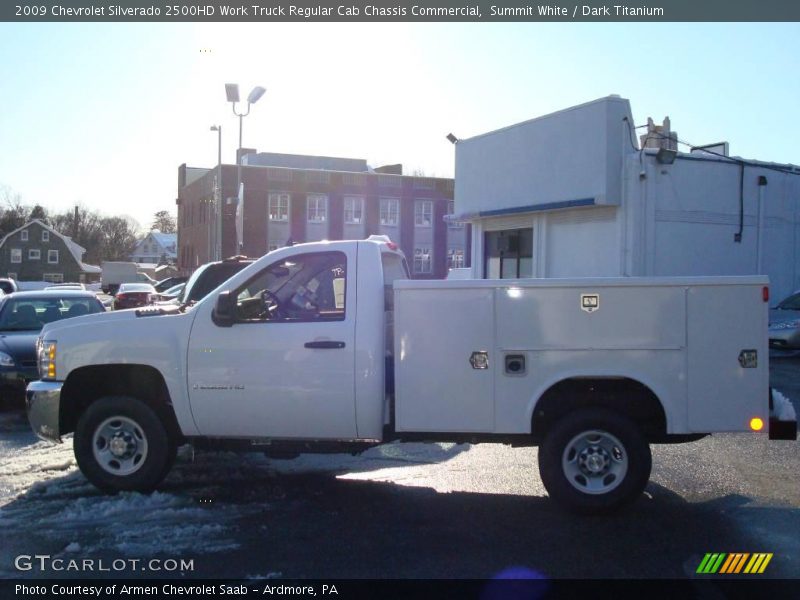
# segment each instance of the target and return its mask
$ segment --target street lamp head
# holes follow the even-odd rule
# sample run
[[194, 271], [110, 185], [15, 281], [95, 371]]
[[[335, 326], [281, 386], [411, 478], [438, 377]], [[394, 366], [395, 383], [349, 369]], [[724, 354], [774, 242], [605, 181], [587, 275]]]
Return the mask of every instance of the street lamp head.
[[212, 125], [210, 128], [210, 131], [219, 131], [221, 130], [221, 126], [216, 125]]
[[266, 89], [260, 86], [256, 86], [250, 93], [247, 100], [249, 104], [255, 104], [262, 96], [266, 91]]
[[239, 101], [239, 91], [238, 84], [225, 84], [226, 95], [227, 97], [227, 101], [235, 103]]

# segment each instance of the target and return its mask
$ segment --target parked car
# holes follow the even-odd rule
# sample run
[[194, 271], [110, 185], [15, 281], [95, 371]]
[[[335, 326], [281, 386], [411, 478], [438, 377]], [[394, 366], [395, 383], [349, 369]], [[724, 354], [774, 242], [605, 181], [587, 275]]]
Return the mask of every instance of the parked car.
[[17, 283], [14, 279], [6, 278], [0, 278], [0, 290], [5, 294], [10, 294], [17, 291], [18, 289]]
[[50, 285], [45, 288], [46, 290], [61, 289], [86, 290], [86, 286], [82, 283], [62, 283], [60, 284], [56, 284]]
[[179, 298], [183, 291], [185, 287], [185, 282], [183, 282], [173, 286], [159, 293], [158, 296], [160, 301], [166, 301], [175, 299]]
[[113, 299], [113, 310], [119, 310], [133, 308], [149, 305], [153, 303], [157, 297], [157, 293], [155, 289], [151, 284], [141, 283], [122, 283]]
[[3, 296], [0, 300], [0, 391], [5, 395], [10, 392], [23, 393], [28, 381], [36, 380], [38, 376], [36, 353], [36, 340], [43, 326], [51, 322], [88, 314], [105, 312], [103, 305], [92, 292], [66, 290], [38, 291], [18, 292]]
[[253, 263], [255, 259], [239, 255], [219, 261], [204, 264], [197, 268], [185, 284], [183, 292], [178, 298], [166, 301], [160, 304], [192, 304], [200, 300], [228, 279], [248, 265]]
[[786, 298], [769, 312], [769, 344], [771, 348], [780, 349], [800, 349], [800, 290]]
[[178, 285], [186, 282], [189, 277], [179, 276], [173, 276], [161, 280], [154, 284], [156, 291], [162, 293], [171, 288]]

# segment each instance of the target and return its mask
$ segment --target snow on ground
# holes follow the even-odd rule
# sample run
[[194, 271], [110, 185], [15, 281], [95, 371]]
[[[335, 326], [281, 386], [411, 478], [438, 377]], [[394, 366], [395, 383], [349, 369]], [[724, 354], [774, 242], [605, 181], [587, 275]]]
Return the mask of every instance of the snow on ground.
[[[5, 413], [0, 416], [0, 537], [6, 540], [31, 540], [28, 545], [60, 548], [71, 557], [104, 555], [145, 557], [167, 552], [172, 555], [222, 552], [239, 546], [236, 542], [235, 520], [245, 512], [237, 507], [204, 506], [202, 499], [191, 493], [154, 492], [148, 495], [130, 492], [112, 496], [103, 494], [89, 484], [78, 470], [73, 455], [71, 437], [59, 446], [34, 440], [32, 433], [20, 431], [14, 418]], [[216, 477], [224, 481], [224, 475], [217, 470]], [[35, 545], [30, 534], [37, 536]]]
[[[292, 460], [272, 460], [261, 455], [220, 452], [194, 453], [189, 446], [182, 448], [175, 466], [160, 490], [148, 495], [130, 492], [107, 496], [94, 488], [79, 472], [73, 455], [71, 435], [60, 445], [35, 440], [23, 414], [2, 412], [0, 416], [0, 537], [28, 548], [54, 548], [56, 555], [71, 558], [113, 556], [146, 557], [167, 554], [171, 556], [216, 553], [237, 548], [238, 528], [247, 516], [271, 511], [271, 501], [280, 499], [280, 491], [264, 494], [264, 486], [249, 486], [250, 482], [269, 482], [281, 474], [331, 472], [345, 478], [392, 480], [402, 485], [425, 485], [431, 481], [423, 473], [424, 467], [449, 461], [468, 450], [470, 446], [449, 444], [391, 444], [372, 449], [361, 455], [304, 455]], [[442, 491], [450, 491], [451, 486], [445, 481]]]

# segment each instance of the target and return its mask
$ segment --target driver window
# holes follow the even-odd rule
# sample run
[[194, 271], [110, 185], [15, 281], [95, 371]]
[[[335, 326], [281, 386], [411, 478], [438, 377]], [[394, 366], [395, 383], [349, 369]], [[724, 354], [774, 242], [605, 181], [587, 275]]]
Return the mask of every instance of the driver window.
[[342, 252], [327, 252], [295, 256], [272, 264], [258, 274], [236, 291], [236, 320], [240, 322], [263, 322], [320, 321], [341, 320], [345, 319], [346, 257]]

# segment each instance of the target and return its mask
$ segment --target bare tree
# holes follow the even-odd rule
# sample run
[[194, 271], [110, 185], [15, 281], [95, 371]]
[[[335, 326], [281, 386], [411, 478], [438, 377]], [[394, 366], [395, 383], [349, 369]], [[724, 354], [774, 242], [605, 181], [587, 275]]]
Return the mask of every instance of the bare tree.
[[20, 227], [27, 222], [30, 211], [22, 202], [22, 197], [9, 186], [4, 184], [0, 186], [0, 235], [3, 236]]
[[153, 222], [150, 229], [153, 230], [158, 230], [164, 233], [176, 233], [176, 220], [167, 210], [163, 210], [155, 213]]
[[101, 220], [100, 228], [103, 235], [103, 260], [128, 260], [131, 253], [135, 247], [137, 242], [138, 226], [135, 221], [127, 217], [106, 217]]

